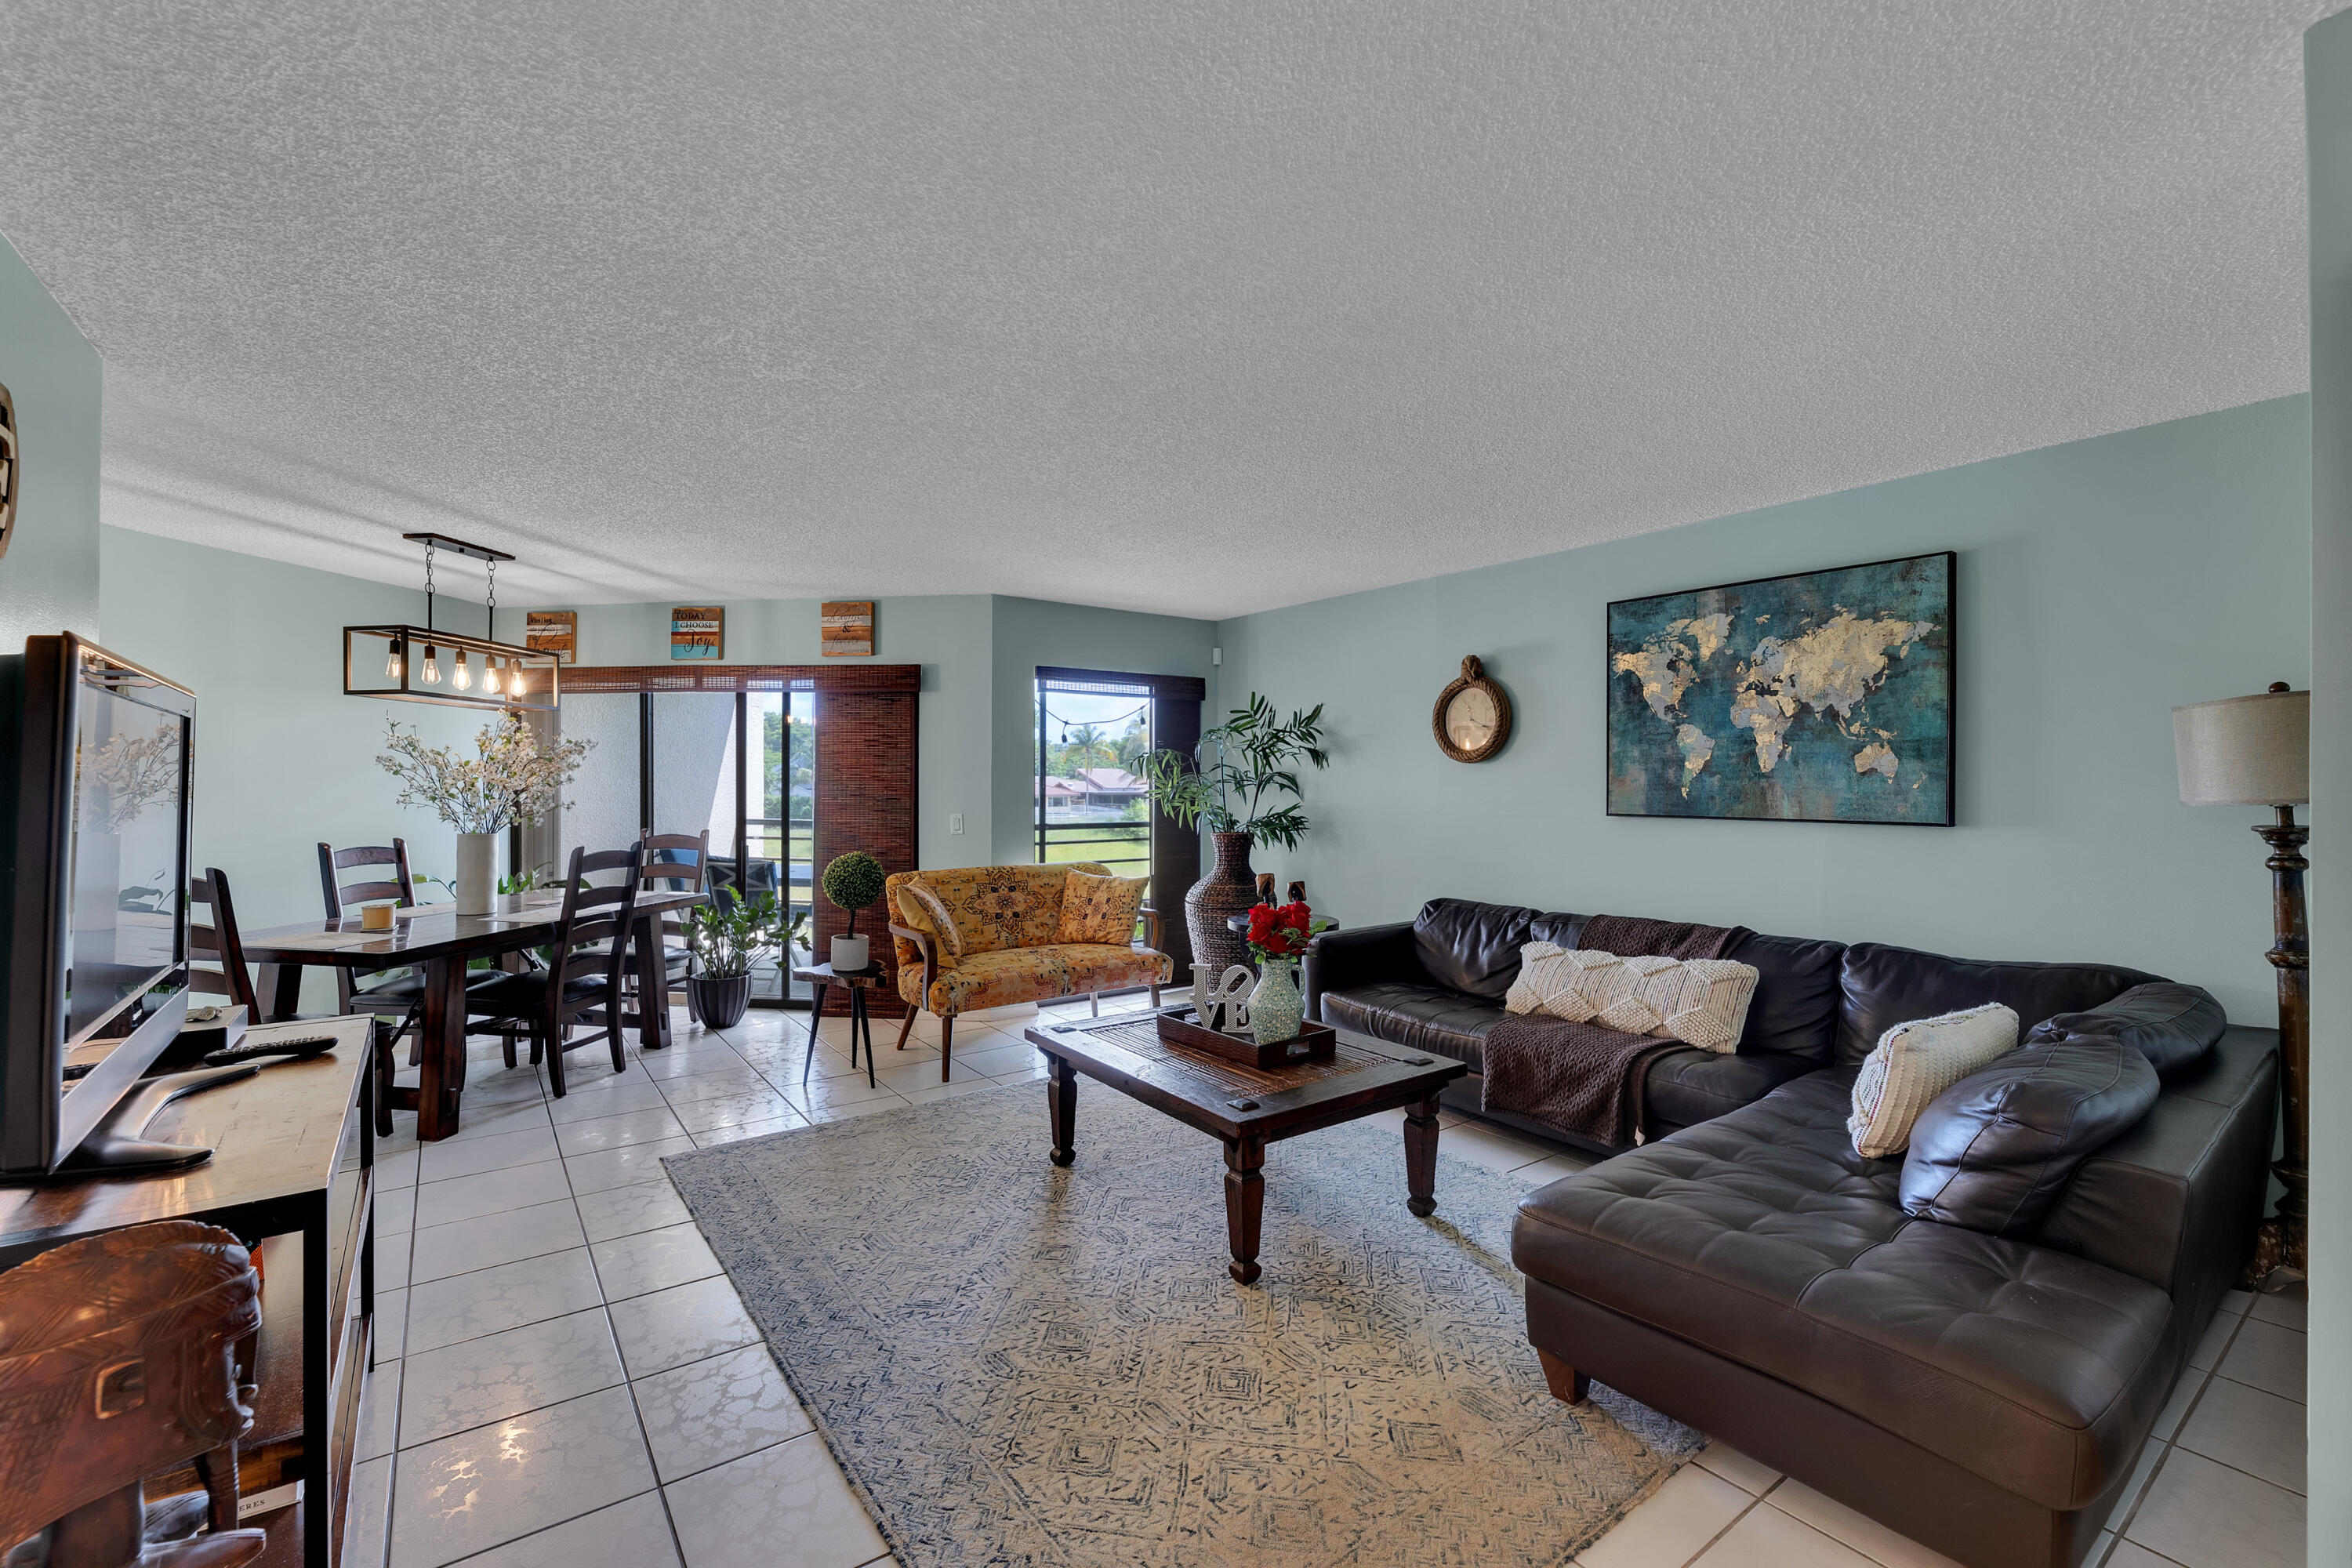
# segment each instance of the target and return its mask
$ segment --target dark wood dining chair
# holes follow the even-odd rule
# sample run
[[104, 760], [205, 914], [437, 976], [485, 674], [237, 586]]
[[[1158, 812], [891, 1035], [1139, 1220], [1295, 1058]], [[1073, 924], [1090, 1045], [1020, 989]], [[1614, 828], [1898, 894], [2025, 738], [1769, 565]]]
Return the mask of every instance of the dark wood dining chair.
[[[528, 1032], [534, 1064], [544, 1056], [555, 1097], [567, 1094], [562, 1058], [568, 1050], [605, 1041], [615, 1070], [626, 1070], [624, 1033], [625, 977], [636, 899], [641, 886], [645, 847], [641, 841], [626, 849], [592, 853], [574, 848], [564, 881], [564, 903], [544, 970], [498, 973], [467, 990], [467, 1016], [488, 1020], [483, 1032], [513, 1026]], [[592, 885], [589, 877], [620, 872], [617, 883]], [[571, 1030], [584, 1026], [592, 1032], [573, 1040]]]
[[[703, 896], [711, 893], [709, 834], [707, 829], [698, 835], [646, 833], [642, 841], [646, 852], [642, 888], [648, 892], [689, 892]], [[692, 973], [693, 954], [686, 941], [686, 922], [682, 911], [664, 915], [659, 921], [666, 993], [668, 984], [683, 984]], [[689, 986], [687, 993], [689, 1016], [698, 1023], [702, 1022]], [[654, 1005], [666, 1011], [669, 1001], [667, 994], [655, 1000]]]
[[[390, 845], [336, 849], [323, 841], [317, 847], [326, 919], [338, 920], [361, 905], [389, 900], [403, 908], [415, 907], [414, 885], [404, 839], [394, 837]], [[339, 964], [333, 968], [339, 1014], [365, 1013], [401, 1017], [405, 1021], [423, 1002], [422, 973], [412, 967], [394, 966], [374, 971], [356, 971]], [[379, 876], [344, 883], [341, 874], [351, 869], [379, 870], [390, 868], [390, 880]]]
[[[393, 966], [373, 971], [338, 965], [333, 968], [338, 1014], [363, 1014], [398, 1021], [388, 1028], [380, 1024], [375, 1037], [378, 1131], [390, 1137], [392, 1110], [405, 1108], [409, 1099], [395, 1092], [396, 1050], [401, 1038], [409, 1039], [408, 1066], [418, 1066], [424, 995], [424, 972], [413, 966]], [[414, 880], [404, 839], [395, 837], [389, 845], [355, 847], [339, 850], [323, 841], [317, 845], [324, 913], [329, 921], [340, 920], [364, 904], [390, 901], [401, 908], [415, 908]], [[505, 1039], [507, 1066], [516, 1066], [513, 1035]], [[346, 882], [342, 874], [354, 870], [379, 873]], [[469, 987], [489, 978], [488, 973], [468, 982]]]
[[[218, 967], [201, 967], [192, 962], [189, 971], [188, 990], [202, 994], [221, 995], [247, 1009], [247, 1023], [260, 1023], [264, 1016], [251, 973], [245, 958], [228, 880], [217, 868], [208, 868], [204, 875], [191, 879], [189, 943], [192, 960], [207, 961]], [[206, 919], [199, 922], [194, 905], [205, 905]]]

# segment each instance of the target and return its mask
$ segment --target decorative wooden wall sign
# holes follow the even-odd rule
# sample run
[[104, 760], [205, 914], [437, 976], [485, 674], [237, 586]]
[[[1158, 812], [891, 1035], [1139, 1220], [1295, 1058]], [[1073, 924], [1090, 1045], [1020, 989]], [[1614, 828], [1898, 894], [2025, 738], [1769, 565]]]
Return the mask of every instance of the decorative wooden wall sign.
[[534, 651], [555, 654], [561, 665], [572, 665], [577, 658], [577, 613], [571, 611], [530, 611], [527, 616], [524, 644]]
[[671, 658], [675, 660], [719, 660], [723, 658], [723, 606], [682, 606], [672, 609]]
[[0, 385], [0, 555], [4, 555], [15, 534], [15, 525], [20, 485], [20, 452], [17, 422], [10, 394], [5, 385]]
[[874, 653], [874, 602], [825, 602], [821, 605], [821, 652], [825, 657], [871, 657]]

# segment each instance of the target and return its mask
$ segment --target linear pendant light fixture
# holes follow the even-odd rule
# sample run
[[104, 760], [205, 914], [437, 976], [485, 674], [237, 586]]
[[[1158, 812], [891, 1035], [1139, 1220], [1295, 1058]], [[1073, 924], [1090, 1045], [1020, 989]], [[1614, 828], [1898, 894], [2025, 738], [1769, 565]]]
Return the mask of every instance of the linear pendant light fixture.
[[559, 660], [555, 655], [495, 641], [491, 636], [471, 637], [435, 626], [435, 557], [438, 549], [485, 561], [489, 577], [485, 630], [494, 633], [496, 565], [513, 555], [435, 532], [404, 533], [404, 538], [425, 547], [426, 626], [367, 626], [344, 627], [344, 692], [349, 695], [502, 710], [553, 711], [559, 705]]

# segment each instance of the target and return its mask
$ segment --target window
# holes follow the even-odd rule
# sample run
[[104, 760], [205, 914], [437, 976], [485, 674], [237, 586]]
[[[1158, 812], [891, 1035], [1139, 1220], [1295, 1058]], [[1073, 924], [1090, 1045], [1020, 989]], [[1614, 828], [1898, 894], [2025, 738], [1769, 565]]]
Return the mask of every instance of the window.
[[1148, 877], [1152, 873], [1151, 823], [1145, 776], [1146, 760], [1152, 750], [1153, 687], [1145, 682], [1124, 683], [1115, 677], [1090, 679], [1041, 676], [1036, 682], [1037, 710], [1035, 851], [1037, 863], [1099, 862], [1119, 877]]

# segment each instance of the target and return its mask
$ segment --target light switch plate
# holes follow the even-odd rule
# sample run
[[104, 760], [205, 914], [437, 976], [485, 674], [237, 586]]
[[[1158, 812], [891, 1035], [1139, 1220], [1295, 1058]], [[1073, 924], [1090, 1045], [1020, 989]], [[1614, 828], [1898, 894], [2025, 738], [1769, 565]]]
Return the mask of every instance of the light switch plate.
[[951, 813], [950, 818], [951, 834], [961, 835], [965, 832], [965, 823], [964, 813]]

